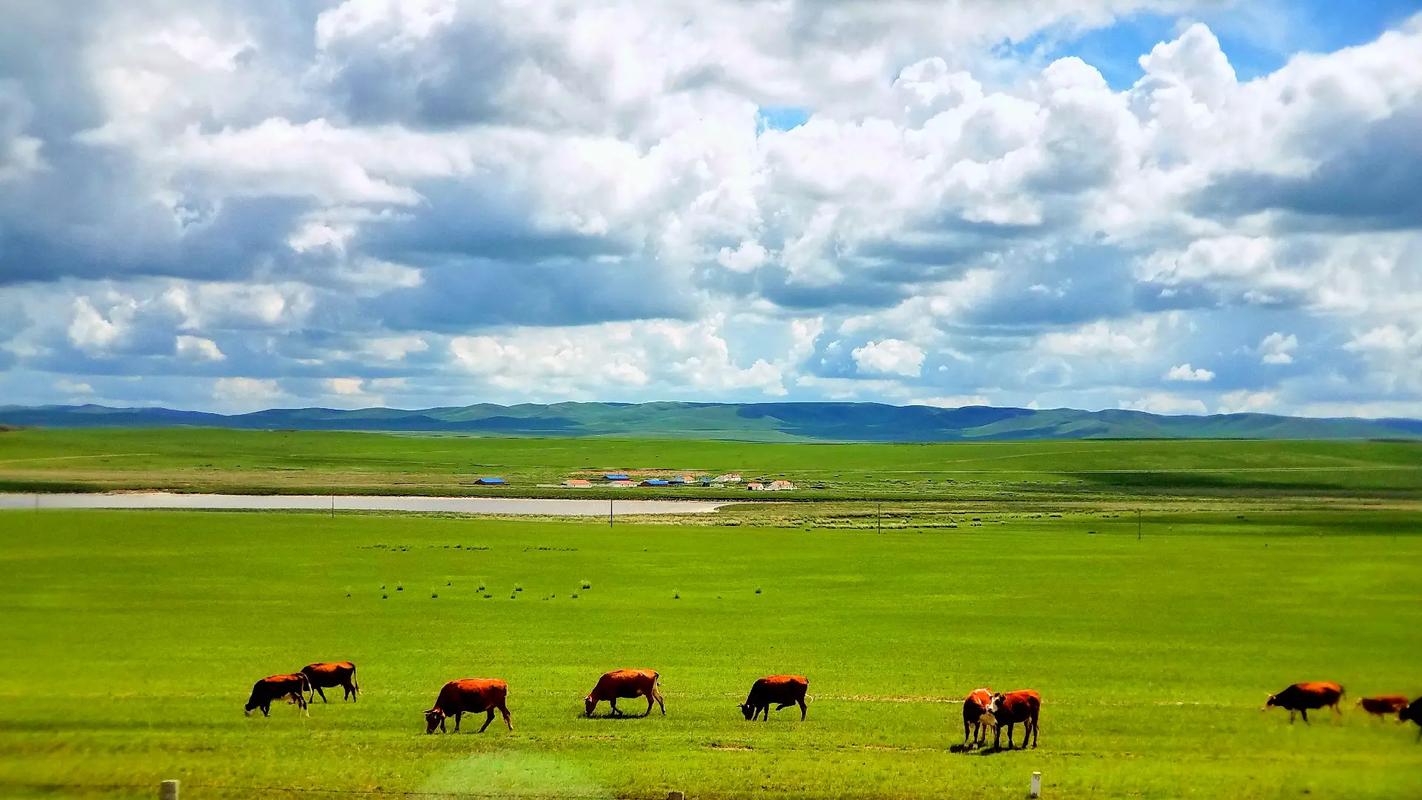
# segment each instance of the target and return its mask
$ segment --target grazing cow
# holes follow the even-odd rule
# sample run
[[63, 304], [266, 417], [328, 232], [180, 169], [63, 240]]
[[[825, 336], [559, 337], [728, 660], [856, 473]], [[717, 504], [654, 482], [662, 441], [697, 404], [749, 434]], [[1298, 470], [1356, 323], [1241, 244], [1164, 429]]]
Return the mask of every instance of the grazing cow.
[[1367, 713], [1382, 717], [1397, 713], [1408, 706], [1409, 700], [1404, 696], [1395, 695], [1391, 696], [1384, 696], [1366, 697], [1359, 700], [1357, 705], [1362, 707]]
[[994, 749], [1000, 749], [1001, 726], [1006, 725], [1009, 733], [1009, 749], [1014, 748], [1013, 735], [1015, 724], [1024, 723], [1024, 741], [1021, 749], [1026, 749], [1030, 737], [1033, 749], [1037, 746], [1039, 724], [1038, 724], [1041, 701], [1039, 693], [1032, 690], [1019, 690], [1005, 693], [993, 693], [984, 717], [988, 724], [992, 726], [995, 734]]
[[1333, 682], [1305, 682], [1293, 684], [1277, 694], [1269, 696], [1262, 711], [1272, 707], [1280, 707], [1290, 711], [1290, 723], [1293, 724], [1296, 712], [1302, 716], [1304, 723], [1309, 724], [1307, 710], [1319, 709], [1329, 707], [1337, 714], [1341, 715], [1338, 703], [1344, 693], [1343, 687]]
[[806, 699], [808, 688], [808, 680], [804, 676], [794, 675], [774, 675], [755, 680], [745, 703], [738, 705], [747, 722], [753, 720], [764, 711], [764, 719], [768, 722], [770, 706], [775, 703], [777, 711], [798, 704], [801, 710], [803, 722], [807, 713]]
[[307, 677], [313, 690], [322, 697], [323, 703], [328, 701], [322, 689], [340, 686], [344, 689], [344, 699], [356, 701], [359, 690], [355, 675], [356, 667], [351, 661], [330, 663], [324, 662], [310, 664], [302, 668], [301, 673]]
[[304, 694], [310, 691], [310, 682], [303, 673], [270, 676], [255, 683], [250, 696], [244, 708], [244, 714], [250, 716], [253, 710], [260, 708], [264, 717], [268, 716], [271, 703], [275, 700], [288, 696], [294, 699], [302, 712], [309, 714], [307, 701]]
[[478, 732], [482, 734], [492, 721], [496, 709], [501, 713], [508, 729], [512, 730], [511, 717], [506, 705], [508, 687], [505, 680], [474, 678], [450, 681], [443, 686], [433, 707], [424, 713], [427, 726], [426, 734], [432, 734], [437, 727], [442, 732], [446, 732], [445, 719], [451, 715], [456, 719], [455, 733], [459, 732], [462, 714], [486, 712], [486, 720]]
[[1412, 701], [1408, 706], [1398, 711], [1398, 722], [1405, 722], [1410, 720], [1419, 726], [1419, 730], [1417, 740], [1422, 742], [1422, 697]]
[[608, 701], [613, 715], [622, 716], [623, 712], [618, 709], [616, 703], [618, 699], [642, 697], [647, 697], [647, 708], [642, 716], [649, 715], [654, 702], [660, 707], [663, 715], [666, 715], [662, 696], [659, 690], [659, 675], [656, 671], [647, 669], [622, 669], [605, 673], [601, 676], [593, 690], [585, 699], [585, 715], [591, 717], [597, 704], [602, 701]]
[[980, 688], [970, 693], [964, 701], [962, 711], [964, 731], [964, 747], [970, 744], [982, 744], [985, 736], [985, 725], [982, 719], [987, 712], [993, 696], [991, 690], [987, 688]]

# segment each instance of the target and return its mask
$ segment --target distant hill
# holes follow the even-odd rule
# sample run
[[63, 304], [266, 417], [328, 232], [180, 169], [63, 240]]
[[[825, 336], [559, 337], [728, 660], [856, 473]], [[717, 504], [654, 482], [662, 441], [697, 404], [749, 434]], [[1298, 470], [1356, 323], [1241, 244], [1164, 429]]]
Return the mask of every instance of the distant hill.
[[1085, 411], [1066, 409], [1039, 410], [974, 406], [953, 409], [846, 402], [775, 403], [576, 403], [501, 405], [488, 404], [416, 410], [380, 408], [344, 410], [318, 408], [277, 409], [234, 415], [155, 408], [114, 408], [96, 405], [21, 407], [0, 405], [0, 425], [43, 427], [147, 427], [194, 426], [219, 428], [435, 432], [527, 436], [610, 436], [792, 441], [861, 441], [906, 442], [1112, 438], [1168, 438], [1333, 439], [1422, 438], [1422, 421], [1406, 419], [1305, 418], [1257, 414], [1167, 416], [1127, 410]]

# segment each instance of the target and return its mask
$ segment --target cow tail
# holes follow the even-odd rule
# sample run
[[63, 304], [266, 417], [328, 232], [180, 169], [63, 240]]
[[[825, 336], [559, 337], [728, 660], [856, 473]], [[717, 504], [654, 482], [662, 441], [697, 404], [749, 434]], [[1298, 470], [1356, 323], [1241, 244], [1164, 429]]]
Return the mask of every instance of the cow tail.
[[356, 674], [356, 669], [354, 666], [351, 673], [351, 683], [357, 694], [359, 693], [360, 689], [357, 679]]
[[301, 673], [297, 673], [302, 675], [303, 682], [306, 684], [306, 690], [309, 696], [307, 702], [309, 703], [314, 702], [315, 692], [314, 685], [309, 676], [303, 672]]

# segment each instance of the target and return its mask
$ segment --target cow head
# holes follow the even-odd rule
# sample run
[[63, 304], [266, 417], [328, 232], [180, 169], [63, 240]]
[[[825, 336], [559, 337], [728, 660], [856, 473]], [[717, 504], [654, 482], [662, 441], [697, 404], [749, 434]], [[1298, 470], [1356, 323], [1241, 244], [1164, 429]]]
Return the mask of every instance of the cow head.
[[1422, 726], [1422, 718], [1419, 718], [1419, 710], [1415, 702], [1400, 709], [1397, 713], [1398, 722], [1405, 722], [1411, 720], [1416, 722]]
[[597, 701], [591, 694], [586, 697], [584, 702], [585, 708], [585, 716], [592, 717]]
[[244, 706], [244, 716], [250, 717], [252, 712], [256, 707], [256, 706], [250, 703]]
[[1265, 705], [1259, 710], [1266, 711], [1270, 708], [1278, 705], [1278, 695], [1272, 694], [1267, 697]]
[[445, 716], [441, 709], [436, 707], [424, 712], [427, 727], [426, 734], [432, 734], [439, 727]]
[[756, 712], [756, 709], [752, 707], [749, 703], [743, 703], [738, 706], [744, 717], [747, 721], [751, 720]]

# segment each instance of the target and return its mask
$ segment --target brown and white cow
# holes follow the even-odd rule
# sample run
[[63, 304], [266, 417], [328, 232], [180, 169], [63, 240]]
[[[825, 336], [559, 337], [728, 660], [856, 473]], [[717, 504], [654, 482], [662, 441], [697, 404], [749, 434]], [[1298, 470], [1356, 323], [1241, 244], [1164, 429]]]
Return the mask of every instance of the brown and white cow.
[[984, 717], [985, 721], [995, 728], [994, 749], [1000, 749], [1000, 741], [1002, 726], [1007, 726], [1009, 737], [1009, 749], [1014, 748], [1013, 733], [1015, 725], [1019, 723], [1024, 724], [1024, 737], [1022, 749], [1026, 749], [1030, 738], [1034, 749], [1037, 745], [1039, 726], [1038, 722], [1041, 702], [1040, 696], [1035, 690], [1019, 690], [1010, 692], [993, 694]]
[[320, 662], [307, 665], [300, 670], [307, 677], [315, 693], [319, 694], [324, 702], [329, 702], [321, 689], [340, 686], [345, 690], [343, 700], [356, 700], [359, 690], [356, 680], [356, 665], [348, 661], [342, 662]]
[[1417, 740], [1422, 742], [1422, 697], [1412, 701], [1409, 705], [1398, 712], [1398, 722], [1413, 721], [1419, 728]]
[[662, 696], [659, 690], [659, 675], [656, 671], [647, 669], [620, 669], [603, 674], [593, 689], [585, 699], [585, 715], [591, 717], [598, 703], [604, 701], [609, 702], [612, 714], [618, 716], [624, 715], [617, 707], [617, 700], [645, 696], [647, 700], [647, 708], [642, 716], [649, 715], [654, 702], [661, 708], [661, 712], [665, 716], [665, 709]]
[[745, 702], [738, 706], [746, 720], [751, 721], [764, 711], [764, 719], [768, 722], [770, 706], [774, 703], [777, 711], [798, 704], [802, 713], [802, 722], [805, 718], [807, 710], [806, 700], [808, 688], [808, 680], [804, 676], [794, 675], [771, 675], [755, 681]]
[[1279, 693], [1269, 696], [1262, 711], [1272, 707], [1280, 707], [1290, 711], [1290, 723], [1293, 724], [1296, 713], [1302, 716], [1303, 721], [1309, 725], [1307, 711], [1328, 707], [1341, 716], [1338, 704], [1345, 691], [1339, 684], [1332, 682], [1304, 682], [1291, 685]]
[[303, 673], [292, 674], [271, 676], [255, 682], [250, 696], [244, 708], [244, 714], [250, 716], [253, 710], [260, 709], [264, 717], [269, 716], [270, 703], [284, 697], [292, 697], [301, 711], [309, 715], [305, 693], [310, 691], [310, 682]]
[[1409, 702], [1408, 697], [1397, 695], [1383, 696], [1366, 697], [1359, 700], [1357, 705], [1363, 708], [1367, 713], [1381, 717], [1395, 714], [1408, 706]]
[[508, 729], [512, 730], [511, 717], [506, 705], [508, 688], [506, 682], [498, 679], [472, 678], [450, 681], [443, 686], [433, 707], [424, 713], [427, 726], [426, 734], [432, 734], [437, 727], [442, 732], [447, 732], [445, 719], [453, 715], [456, 721], [455, 732], [459, 732], [461, 718], [464, 713], [486, 713], [486, 720], [478, 732], [482, 733], [493, 720], [495, 709], [501, 713]]
[[979, 688], [968, 695], [963, 702], [962, 712], [964, 732], [964, 748], [971, 744], [983, 744], [986, 726], [982, 718], [987, 712], [993, 696], [991, 689], [987, 688]]

